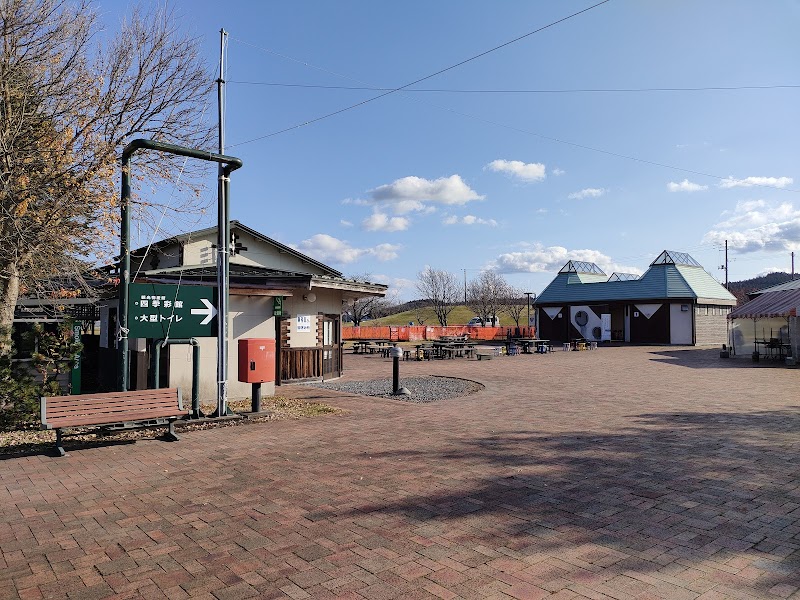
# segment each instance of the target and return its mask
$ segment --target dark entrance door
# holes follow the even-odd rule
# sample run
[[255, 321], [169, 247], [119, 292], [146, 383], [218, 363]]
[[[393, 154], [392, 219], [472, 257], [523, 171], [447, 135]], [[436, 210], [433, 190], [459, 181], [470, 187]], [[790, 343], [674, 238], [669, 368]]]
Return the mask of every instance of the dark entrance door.
[[340, 323], [338, 317], [323, 316], [322, 318], [322, 376], [323, 380], [341, 377], [341, 354], [340, 331]]

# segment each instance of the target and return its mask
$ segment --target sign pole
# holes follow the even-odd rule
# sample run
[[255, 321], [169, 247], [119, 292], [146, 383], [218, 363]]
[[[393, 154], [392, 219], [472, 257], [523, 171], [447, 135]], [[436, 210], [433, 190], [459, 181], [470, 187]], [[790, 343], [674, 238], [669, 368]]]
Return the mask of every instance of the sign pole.
[[[230, 225], [227, 178], [221, 163], [218, 170], [217, 276], [218, 296], [217, 378], [217, 417], [225, 416], [227, 412], [228, 338], [229, 261]], [[218, 86], [219, 154], [224, 155], [224, 52], [227, 33], [221, 28], [220, 33], [220, 54]]]
[[[130, 200], [131, 189], [130, 166], [131, 157], [138, 149], [149, 149], [202, 160], [216, 162], [226, 165], [221, 170], [219, 186], [225, 195], [229, 190], [230, 173], [242, 167], [242, 161], [238, 158], [146, 139], [134, 139], [123, 149], [122, 158], [121, 229], [120, 252], [120, 281], [118, 322], [119, 354], [119, 391], [127, 391], [128, 373], [128, 304], [130, 281]], [[224, 317], [220, 315], [219, 319], [227, 324], [227, 302]], [[224, 296], [221, 289], [219, 296]]]

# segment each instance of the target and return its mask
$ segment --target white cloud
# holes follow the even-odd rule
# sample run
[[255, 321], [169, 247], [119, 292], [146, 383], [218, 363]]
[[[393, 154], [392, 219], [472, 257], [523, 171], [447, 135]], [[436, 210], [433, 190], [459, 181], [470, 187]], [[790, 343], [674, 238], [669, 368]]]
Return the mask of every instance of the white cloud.
[[641, 270], [635, 267], [619, 265], [606, 255], [596, 250], [571, 250], [558, 246], [545, 247], [538, 243], [532, 245], [530, 249], [522, 251], [501, 254], [491, 263], [491, 267], [503, 273], [518, 273], [549, 272], [558, 271], [570, 260], [586, 261], [595, 263], [610, 276], [614, 272], [620, 272], [642, 274]]
[[538, 214], [544, 214], [548, 213], [548, 210], [545, 208], [540, 208], [535, 212]]
[[538, 163], [526, 163], [516, 160], [510, 160], [498, 159], [487, 164], [485, 168], [495, 172], [501, 172], [516, 177], [525, 181], [540, 181], [546, 178], [546, 168], [544, 164]]
[[346, 198], [340, 202], [344, 205], [367, 206], [371, 204], [368, 200], [356, 198]]
[[793, 183], [793, 178], [789, 177], [760, 177], [753, 176], [742, 179], [737, 179], [729, 177], [720, 181], [719, 187], [727, 189], [737, 187], [768, 186], [780, 188], [784, 188]]
[[568, 199], [577, 199], [594, 198], [599, 197], [605, 194], [607, 190], [603, 188], [586, 188], [580, 191], [572, 193], [568, 195]]
[[403, 231], [409, 228], [410, 221], [407, 217], [390, 217], [383, 213], [375, 212], [362, 221], [362, 227], [368, 231], [384, 231], [388, 232]]
[[688, 179], [684, 179], [681, 183], [669, 182], [667, 186], [668, 191], [673, 192], [691, 192], [707, 190], [709, 186], [694, 183], [689, 181]]
[[354, 248], [347, 241], [341, 240], [326, 234], [317, 234], [303, 241], [294, 247], [300, 251], [324, 263], [348, 264], [364, 258], [374, 258], [381, 261], [386, 261], [396, 259], [401, 245], [382, 244], [369, 248]]
[[552, 174], [555, 176], [560, 176], [565, 174], [567, 172], [564, 170], [559, 168], [555, 168], [552, 170]]
[[768, 203], [762, 200], [739, 202], [734, 211], [722, 213], [727, 218], [714, 226], [703, 238], [703, 242], [722, 244], [727, 240], [729, 248], [745, 253], [761, 251], [776, 252], [794, 251], [800, 249], [800, 209], [796, 209], [791, 203]]
[[340, 221], [340, 225], [342, 225], [344, 227], [353, 227], [353, 223], [349, 221], [342, 219]]
[[498, 225], [497, 221], [493, 219], [485, 219], [470, 215], [466, 215], [463, 217], [459, 217], [452, 215], [444, 218], [442, 222], [445, 225], [485, 225], [495, 227]]
[[404, 278], [399, 278], [393, 277], [383, 274], [374, 274], [370, 277], [373, 283], [381, 283], [389, 286], [388, 296], [397, 296], [397, 300], [402, 300], [414, 298], [417, 294], [416, 287], [417, 281]]
[[430, 180], [414, 176], [405, 177], [388, 184], [380, 186], [369, 191], [372, 202], [379, 202], [392, 204], [396, 214], [404, 214], [414, 211], [424, 211], [430, 208], [426, 203], [439, 203], [447, 205], [462, 205], [475, 200], [483, 200], [484, 196], [480, 195], [469, 187], [458, 174], [434, 180]]

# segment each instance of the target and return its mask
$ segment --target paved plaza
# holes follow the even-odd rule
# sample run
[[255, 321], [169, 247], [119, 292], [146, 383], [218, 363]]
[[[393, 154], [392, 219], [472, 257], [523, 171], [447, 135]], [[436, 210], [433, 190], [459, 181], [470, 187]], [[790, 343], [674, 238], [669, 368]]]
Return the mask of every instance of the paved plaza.
[[[402, 376], [443, 375], [472, 379], [486, 387], [474, 395], [427, 404], [349, 395], [305, 386], [282, 386], [278, 393], [342, 407], [344, 414], [188, 432], [176, 444], [150, 439], [69, 449], [65, 459], [36, 455], [0, 459], [0, 598], [179, 598], [408, 599], [438, 598], [553, 599], [586, 598], [643, 599], [800, 598], [800, 370], [742, 360], [721, 360], [718, 350], [632, 347], [496, 358], [487, 362], [462, 359], [401, 363]], [[391, 378], [391, 361], [377, 356], [345, 356], [346, 379]]]

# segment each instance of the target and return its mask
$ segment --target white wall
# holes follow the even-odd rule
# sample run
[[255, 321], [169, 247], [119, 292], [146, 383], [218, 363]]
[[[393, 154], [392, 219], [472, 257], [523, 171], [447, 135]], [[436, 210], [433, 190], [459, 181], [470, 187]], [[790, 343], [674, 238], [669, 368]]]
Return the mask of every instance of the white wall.
[[[292, 348], [308, 348], [317, 346], [318, 314], [340, 315], [342, 306], [342, 295], [340, 291], [315, 288], [311, 291], [316, 297], [315, 302], [304, 301], [304, 296], [308, 297], [309, 292], [296, 291], [292, 297], [284, 298], [284, 315], [290, 316], [290, 329], [288, 346]], [[311, 315], [311, 332], [297, 332], [297, 315]]]
[[[581, 335], [586, 339], [600, 341], [600, 337], [595, 338], [593, 331], [595, 327], [599, 327], [602, 332], [602, 318], [596, 314], [589, 306], [584, 305], [570, 306], [570, 320], [572, 325], [581, 332]], [[575, 314], [580, 311], [583, 311], [587, 313], [588, 317], [588, 321], [586, 325], [582, 326], [578, 325], [575, 319]]]
[[[267, 296], [245, 296], [231, 295], [229, 309], [228, 378], [228, 399], [250, 398], [253, 384], [238, 382], [238, 338], [275, 338], [275, 319], [272, 315], [273, 305], [272, 298]], [[200, 349], [200, 399], [206, 401], [213, 401], [216, 397], [216, 378], [217, 338], [198, 338]], [[192, 346], [171, 346], [169, 369], [170, 378], [169, 387], [182, 387], [184, 398], [190, 398], [192, 370]], [[275, 395], [275, 383], [263, 383], [261, 389], [264, 396]]]
[[[680, 345], [689, 345], [693, 344], [692, 325], [693, 305], [689, 303], [676, 303], [670, 305], [670, 343]], [[687, 310], [683, 311], [681, 306], [685, 306]]]

